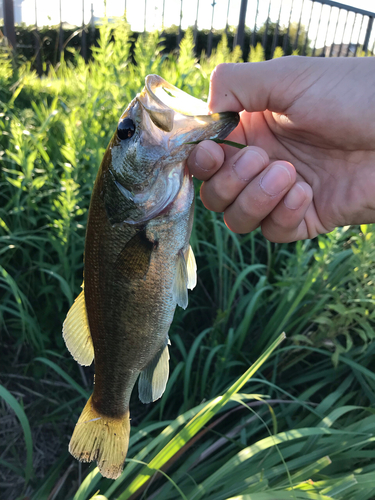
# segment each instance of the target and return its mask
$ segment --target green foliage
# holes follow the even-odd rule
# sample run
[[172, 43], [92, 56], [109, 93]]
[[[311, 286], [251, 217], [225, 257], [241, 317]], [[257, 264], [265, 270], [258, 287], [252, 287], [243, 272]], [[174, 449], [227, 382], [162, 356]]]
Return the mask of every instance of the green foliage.
[[254, 47], [251, 47], [250, 49], [248, 61], [249, 62], [260, 62], [265, 60], [265, 53], [262, 45], [259, 41], [254, 49]]
[[284, 56], [284, 52], [282, 48], [280, 47], [276, 47], [273, 55], [273, 59], [279, 58], [283, 56]]
[[[133, 492], [145, 498], [232, 499], [334, 498], [345, 500], [375, 498], [375, 468], [374, 433], [375, 377], [373, 373], [374, 331], [375, 232], [371, 225], [339, 229], [317, 239], [289, 245], [270, 244], [257, 231], [241, 237], [228, 231], [220, 215], [206, 211], [198, 199], [191, 243], [197, 258], [199, 280], [186, 311], [178, 309], [171, 330], [171, 375], [163, 399], [147, 408], [132, 399], [132, 430], [127, 465], [121, 477], [114, 482], [103, 479], [93, 465], [81, 469], [88, 474], [80, 485], [81, 466], [67, 454], [68, 438], [92, 386], [92, 370], [79, 368], [66, 351], [61, 335], [61, 325], [82, 281], [82, 262], [86, 219], [92, 186], [105, 149], [123, 109], [142, 87], [146, 74], [157, 73], [197, 97], [207, 98], [210, 73], [218, 63], [241, 61], [240, 51], [230, 52], [225, 35], [209, 59], [203, 54], [198, 65], [193, 50], [193, 34], [189, 30], [181, 42], [179, 54], [162, 55], [163, 40], [155, 33], [137, 38], [132, 62], [130, 50], [132, 39], [127, 24], [102, 24], [92, 60], [86, 65], [78, 52], [72, 51], [74, 63], [62, 61], [41, 80], [25, 65], [17, 65], [4, 53], [0, 62], [0, 287], [0, 337], [3, 348], [0, 420], [4, 432], [0, 462], [3, 470], [4, 498], [27, 496], [34, 500], [47, 499], [129, 498]], [[288, 340], [272, 354], [268, 348], [285, 330]], [[250, 52], [250, 61], [265, 60], [260, 44]], [[274, 57], [282, 56], [282, 48], [276, 47]]]

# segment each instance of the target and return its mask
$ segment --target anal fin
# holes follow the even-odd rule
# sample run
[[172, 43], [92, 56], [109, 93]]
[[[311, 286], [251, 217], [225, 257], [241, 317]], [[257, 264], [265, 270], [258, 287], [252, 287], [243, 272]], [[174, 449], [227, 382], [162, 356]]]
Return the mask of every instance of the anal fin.
[[139, 397], [142, 403], [150, 403], [160, 398], [164, 393], [169, 376], [169, 352], [168, 350], [169, 338], [165, 346], [165, 347], [161, 349], [147, 366], [140, 374], [138, 385]]
[[85, 301], [84, 291], [82, 291], [71, 307], [63, 324], [63, 337], [69, 351], [75, 360], [80, 364], [84, 366], [88, 366], [92, 364], [94, 357], [94, 350], [90, 331], [88, 323]]

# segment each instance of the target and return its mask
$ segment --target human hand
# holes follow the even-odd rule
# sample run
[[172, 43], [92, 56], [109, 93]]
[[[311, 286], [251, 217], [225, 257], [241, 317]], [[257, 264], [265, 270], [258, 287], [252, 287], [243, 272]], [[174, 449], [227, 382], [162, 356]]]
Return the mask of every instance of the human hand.
[[205, 141], [198, 145], [189, 157], [188, 166], [194, 176], [204, 181], [201, 188], [201, 200], [208, 209], [224, 213], [225, 224], [236, 233], [248, 233], [260, 225], [265, 238], [275, 242], [287, 242], [314, 237], [321, 233], [327, 233], [339, 226], [375, 222], [375, 58], [336, 58], [285, 57], [258, 63], [222, 64], [216, 67], [211, 77], [209, 107], [213, 112], [228, 111], [241, 111], [240, 124], [228, 139], [250, 146], [242, 150]]

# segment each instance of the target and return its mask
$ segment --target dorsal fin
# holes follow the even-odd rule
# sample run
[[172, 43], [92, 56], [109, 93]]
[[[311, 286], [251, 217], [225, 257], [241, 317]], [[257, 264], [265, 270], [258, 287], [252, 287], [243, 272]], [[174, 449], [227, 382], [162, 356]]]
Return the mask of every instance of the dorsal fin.
[[160, 398], [163, 394], [165, 390], [169, 375], [169, 356], [168, 345], [170, 343], [168, 338], [165, 347], [161, 349], [147, 366], [140, 374], [138, 385], [139, 397], [142, 403], [150, 403]]
[[84, 366], [88, 366], [92, 364], [94, 357], [94, 350], [88, 322], [85, 301], [84, 291], [83, 289], [71, 307], [63, 324], [63, 337], [67, 347], [74, 359], [80, 364]]

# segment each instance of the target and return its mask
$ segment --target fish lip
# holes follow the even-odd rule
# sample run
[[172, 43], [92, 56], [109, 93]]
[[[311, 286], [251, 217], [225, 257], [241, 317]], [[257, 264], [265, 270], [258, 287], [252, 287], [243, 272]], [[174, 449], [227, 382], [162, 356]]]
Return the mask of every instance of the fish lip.
[[182, 130], [180, 134], [178, 129], [168, 143], [172, 151], [176, 150], [185, 151], [187, 157], [190, 150], [191, 152], [197, 143], [205, 140], [220, 139], [218, 140], [224, 139], [236, 128], [240, 120], [239, 114], [235, 112], [225, 112], [221, 113], [216, 113], [213, 115], [195, 116], [194, 118], [204, 124], [199, 127], [188, 130], [186, 132]]
[[[171, 84], [158, 75], [152, 74], [145, 77], [145, 89], [150, 98], [160, 107], [163, 109], [169, 109], [186, 116], [205, 116], [209, 115], [209, 111], [207, 103], [199, 99], [188, 94], [187, 93]], [[156, 92], [160, 87], [164, 90], [166, 95], [163, 94], [167, 102], [167, 103], [160, 98]], [[190, 106], [186, 108], [181, 107], [181, 102], [185, 102], [189, 103]], [[176, 99], [175, 104], [179, 105], [173, 107], [170, 94]], [[191, 112], [191, 108], [193, 111], [195, 106], [197, 112]]]

